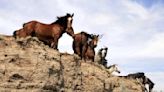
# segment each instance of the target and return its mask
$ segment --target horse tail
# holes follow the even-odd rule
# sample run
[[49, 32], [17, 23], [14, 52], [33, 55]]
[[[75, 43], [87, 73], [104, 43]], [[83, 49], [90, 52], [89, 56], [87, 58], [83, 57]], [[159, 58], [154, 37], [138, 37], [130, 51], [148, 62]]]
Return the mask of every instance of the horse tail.
[[25, 27], [25, 25], [26, 25], [32, 21], [24, 23], [23, 22], [23, 27]]
[[29, 23], [31, 22], [26, 22], [28, 23], [23, 23], [23, 27], [24, 27]]
[[13, 34], [13, 36], [16, 36], [16, 32], [18, 31], [14, 31]]
[[13, 32], [13, 37], [16, 38], [16, 34], [17, 30]]
[[24, 26], [28, 23], [23, 23], [23, 27], [26, 27]]

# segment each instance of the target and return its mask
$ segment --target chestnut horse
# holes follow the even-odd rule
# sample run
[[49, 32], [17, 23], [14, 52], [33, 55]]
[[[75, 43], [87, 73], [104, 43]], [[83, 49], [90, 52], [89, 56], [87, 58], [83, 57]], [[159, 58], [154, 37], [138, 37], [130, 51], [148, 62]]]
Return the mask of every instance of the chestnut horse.
[[85, 59], [90, 60], [93, 62], [94, 62], [95, 52], [95, 50], [94, 50], [97, 46], [98, 41], [99, 37], [99, 35], [93, 35], [92, 40], [91, 38], [89, 42], [88, 40], [87, 47], [87, 49], [85, 53], [84, 59], [87, 60]]
[[22, 37], [31, 36], [35, 36], [40, 40], [47, 44], [51, 47], [55, 49], [58, 49], [58, 41], [61, 36], [66, 32], [68, 34], [73, 37], [74, 36], [74, 32], [72, 26], [73, 16], [75, 14], [72, 14], [72, 15], [67, 13], [66, 16], [58, 17], [57, 16], [57, 21], [54, 22], [50, 24], [44, 24], [37, 21], [31, 21], [27, 23], [26, 22], [23, 26], [23, 29], [21, 29], [13, 33], [15, 37]]
[[[89, 58], [89, 56], [87, 57], [86, 51], [87, 52], [89, 52], [89, 49], [93, 48], [91, 47], [96, 47], [98, 39], [98, 36], [91, 34], [89, 34], [85, 32], [81, 32], [74, 35], [73, 43], [73, 47], [74, 53], [80, 56], [82, 60], [82, 58], [86, 59], [85, 58]], [[91, 40], [94, 39], [93, 41]]]
[[74, 35], [73, 44], [72, 46], [75, 54], [79, 55], [81, 58], [85, 56], [84, 55], [86, 51], [87, 47], [87, 43], [88, 39], [91, 39], [92, 38], [91, 35], [85, 32], [82, 32], [78, 33]]

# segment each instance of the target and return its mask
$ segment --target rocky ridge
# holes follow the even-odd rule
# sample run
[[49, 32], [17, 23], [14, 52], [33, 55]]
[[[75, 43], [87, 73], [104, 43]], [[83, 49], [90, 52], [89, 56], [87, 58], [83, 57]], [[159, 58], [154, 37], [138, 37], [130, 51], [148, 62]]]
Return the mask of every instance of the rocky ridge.
[[22, 39], [16, 39], [12, 37], [8, 36], [0, 35], [0, 92], [142, 92], [142, 89], [140, 84], [135, 80], [122, 78], [111, 74], [101, 65], [87, 61], [85, 62], [78, 57], [77, 55], [65, 53], [61, 53], [45, 45], [40, 41], [36, 38], [26, 37], [28, 38]]

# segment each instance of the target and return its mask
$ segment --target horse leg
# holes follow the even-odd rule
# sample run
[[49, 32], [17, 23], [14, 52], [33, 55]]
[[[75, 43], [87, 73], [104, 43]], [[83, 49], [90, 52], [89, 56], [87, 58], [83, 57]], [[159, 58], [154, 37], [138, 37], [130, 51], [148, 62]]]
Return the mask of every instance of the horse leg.
[[84, 58], [85, 58], [85, 55], [87, 51], [87, 44], [84, 45], [80, 47], [82, 48], [81, 51], [81, 57]]
[[81, 57], [82, 60], [80, 49], [79, 47], [75, 47], [75, 54], [76, 54]]
[[94, 62], [94, 57], [91, 58], [92, 62]]
[[55, 37], [54, 40], [51, 44], [51, 47], [57, 50], [58, 50], [58, 41]]

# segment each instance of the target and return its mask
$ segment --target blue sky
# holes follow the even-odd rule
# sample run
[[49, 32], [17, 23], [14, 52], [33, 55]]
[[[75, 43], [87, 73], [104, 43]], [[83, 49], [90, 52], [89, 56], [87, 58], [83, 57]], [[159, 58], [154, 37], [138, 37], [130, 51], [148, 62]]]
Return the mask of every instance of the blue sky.
[[[80, 1], [74, 0], [17, 0], [0, 0], [0, 34], [6, 34], [11, 35], [13, 31], [21, 28], [23, 23], [33, 20], [37, 20], [44, 23], [50, 23], [55, 21], [57, 16], [61, 16], [67, 13], [74, 13], [73, 25], [75, 33], [77, 33], [81, 31], [85, 31], [89, 33], [94, 33], [103, 35], [96, 50], [96, 51], [100, 48], [106, 46], [110, 49], [107, 57], [109, 65], [112, 64], [118, 64], [122, 72], [121, 75], [124, 75], [129, 73], [140, 72], [145, 72], [148, 77], [152, 79], [155, 83], [155, 90], [164, 90], [163, 87], [164, 83], [162, 83], [164, 74], [164, 26], [163, 28], [164, 20], [164, 0], [93, 0], [95, 1], [89, 0], [78, 0]], [[73, 53], [72, 48], [72, 38], [65, 34], [59, 41], [59, 50], [62, 52], [66, 52]]]

